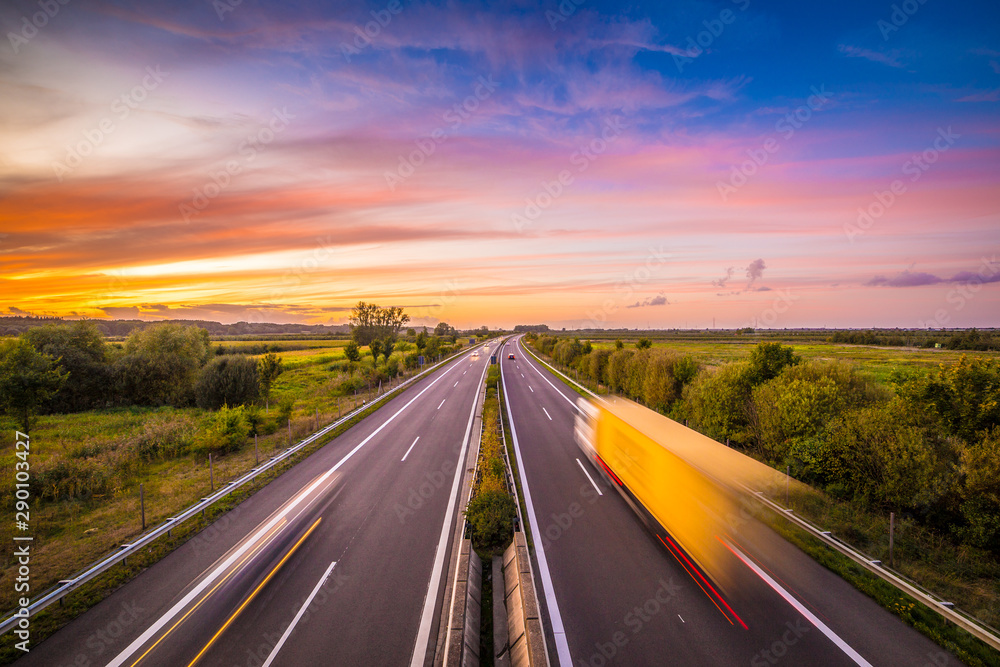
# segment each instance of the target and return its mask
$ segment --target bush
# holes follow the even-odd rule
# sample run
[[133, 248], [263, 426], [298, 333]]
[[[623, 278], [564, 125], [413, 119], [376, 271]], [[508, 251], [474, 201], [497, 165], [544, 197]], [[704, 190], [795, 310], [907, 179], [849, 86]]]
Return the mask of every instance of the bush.
[[693, 382], [684, 389], [685, 410], [700, 430], [710, 437], [723, 442], [730, 438], [734, 444], [743, 444], [749, 442], [747, 411], [747, 404], [752, 386], [746, 362], [735, 362], [721, 366], [713, 372], [699, 374]]
[[37, 351], [59, 360], [58, 365], [70, 373], [65, 382], [56, 394], [46, 403], [47, 410], [54, 412], [75, 412], [104, 406], [110, 398], [110, 370], [108, 350], [103, 336], [94, 323], [85, 319], [71, 324], [50, 324], [30, 329], [23, 335]]
[[149, 462], [160, 459], [176, 458], [186, 453], [189, 449], [193, 442], [193, 430], [191, 424], [185, 421], [179, 421], [180, 417], [175, 415], [164, 418], [154, 418], [143, 423], [141, 432], [125, 441], [125, 448], [132, 456], [144, 462]]
[[158, 324], [145, 329], [136, 329], [127, 337], [124, 348], [125, 353], [112, 367], [119, 399], [123, 404], [152, 405], [189, 405], [194, 402], [194, 388], [200, 368], [208, 359], [210, 347], [208, 332], [200, 327], [175, 324]]
[[963, 539], [972, 545], [990, 549], [995, 553], [1000, 553], [1000, 428], [994, 428], [989, 432], [984, 434], [980, 441], [963, 449], [961, 456], [961, 471], [964, 476], [961, 512], [967, 523], [966, 527], [960, 528], [958, 532]]
[[256, 359], [242, 355], [226, 355], [213, 360], [202, 369], [195, 391], [198, 406], [205, 409], [217, 409], [225, 405], [234, 406], [252, 403], [261, 397], [261, 388], [259, 366]]
[[31, 479], [33, 494], [40, 498], [50, 500], [61, 500], [84, 499], [113, 492], [116, 474], [116, 470], [104, 461], [93, 458], [66, 458], [59, 454], [33, 464]]
[[472, 538], [478, 550], [495, 551], [503, 548], [509, 543], [513, 530], [513, 522], [516, 515], [516, 506], [512, 497], [502, 489], [479, 489], [466, 508], [466, 517], [472, 529]]
[[226, 453], [237, 451], [245, 444], [250, 434], [250, 425], [247, 419], [246, 410], [243, 406], [231, 407], [223, 406], [214, 416], [213, 422], [207, 432], [202, 435], [201, 442], [202, 448], [213, 452]]

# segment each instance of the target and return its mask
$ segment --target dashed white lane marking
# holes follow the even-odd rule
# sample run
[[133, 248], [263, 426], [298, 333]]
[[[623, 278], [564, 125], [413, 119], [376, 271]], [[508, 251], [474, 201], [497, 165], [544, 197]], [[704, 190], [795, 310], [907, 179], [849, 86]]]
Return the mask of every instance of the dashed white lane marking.
[[401, 462], [405, 461], [410, 452], [413, 448], [419, 439], [420, 436], [417, 436], [402, 458]]
[[578, 457], [576, 460], [581, 469], [584, 473], [599, 495], [603, 495], [602, 491], [601, 491], [590, 474], [582, 463]]

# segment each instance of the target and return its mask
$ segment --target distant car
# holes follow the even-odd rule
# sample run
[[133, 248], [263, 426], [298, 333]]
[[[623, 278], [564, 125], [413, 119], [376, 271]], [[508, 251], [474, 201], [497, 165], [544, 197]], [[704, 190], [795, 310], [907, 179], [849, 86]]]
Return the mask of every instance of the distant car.
[[514, 353], [510, 353], [508, 356], [508, 359], [513, 360], [515, 359], [515, 357]]

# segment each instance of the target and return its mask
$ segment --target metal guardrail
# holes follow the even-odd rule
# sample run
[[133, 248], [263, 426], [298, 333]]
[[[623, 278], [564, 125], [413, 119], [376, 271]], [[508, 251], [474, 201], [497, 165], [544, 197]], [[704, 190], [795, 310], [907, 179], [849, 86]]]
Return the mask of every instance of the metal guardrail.
[[[1000, 632], [988, 625], [954, 607], [952, 603], [945, 600], [899, 574], [883, 566], [880, 561], [870, 558], [850, 545], [833, 536], [832, 532], [823, 530], [805, 519], [794, 514], [793, 510], [784, 508], [767, 498], [762, 492], [744, 487], [745, 491], [752, 497], [762, 502], [777, 514], [789, 520], [813, 536], [901, 591], [913, 597], [949, 621], [954, 623], [993, 648], [1000, 651]], [[525, 347], [534, 359], [569, 383], [586, 392], [602, 402], [606, 400], [545, 362]]]
[[[397, 393], [405, 387], [474, 348], [470, 348], [458, 355], [442, 360], [402, 383], [317, 431], [236, 479], [226, 483], [217, 491], [131, 541], [120, 546], [118, 550], [100, 560], [82, 572], [68, 579], [60, 580], [59, 585], [45, 593], [28, 607], [29, 617], [36, 614], [129, 557], [172, 530], [194, 515], [207, 509], [236, 490], [277, 466], [303, 449], [376, 404]], [[0, 622], [0, 636], [13, 628], [23, 616], [14, 613]]]
[[765, 496], [763, 492], [744, 487], [747, 492], [777, 514], [785, 518], [872, 573], [923, 603], [927, 607], [957, 625], [995, 649], [1000, 650], [1000, 638], [996, 630], [971, 616], [955, 608], [953, 604], [927, 590], [896, 572], [882, 565], [881, 561], [872, 559], [845, 542], [837, 538], [829, 531], [823, 530], [802, 517], [796, 515], [792, 509], [782, 507]]

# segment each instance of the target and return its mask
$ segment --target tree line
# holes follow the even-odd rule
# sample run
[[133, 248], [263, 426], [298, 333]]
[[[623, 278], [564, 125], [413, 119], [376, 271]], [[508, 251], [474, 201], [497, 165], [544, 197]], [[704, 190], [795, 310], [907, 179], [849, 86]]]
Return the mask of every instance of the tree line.
[[782, 470], [789, 465], [795, 477], [870, 510], [900, 512], [961, 542], [1000, 554], [1000, 361], [970, 356], [932, 371], [897, 373], [887, 382], [880, 382], [855, 366], [841, 361], [802, 360], [792, 348], [775, 342], [757, 344], [745, 360], [726, 363], [712, 369], [702, 368], [694, 359], [663, 348], [626, 347], [619, 341], [615, 350], [595, 349], [590, 343], [542, 335], [533, 339], [534, 347], [593, 382], [642, 403]]
[[909, 346], [925, 348], [933, 348], [939, 346], [945, 349], [957, 350], [984, 351], [1000, 350], [1000, 340], [990, 332], [973, 329], [958, 331], [950, 334], [921, 332], [868, 330], [862, 331], [837, 331], [829, 338], [830, 342], [862, 345], [883, 346]]
[[52, 323], [30, 329], [16, 338], [0, 341], [0, 405], [27, 433], [37, 413], [63, 413], [122, 406], [197, 406], [209, 409], [268, 400], [273, 381], [282, 372], [281, 359], [273, 351], [258, 359], [240, 355], [229, 355], [212, 358], [208, 331], [196, 326], [166, 323], [133, 330], [122, 344], [109, 344], [93, 321], [84, 320], [65, 324]]

